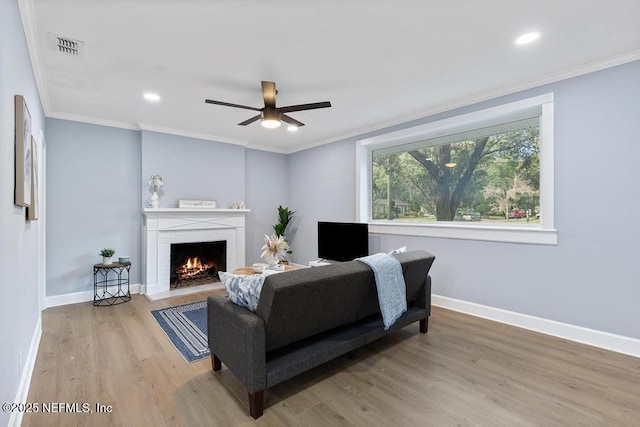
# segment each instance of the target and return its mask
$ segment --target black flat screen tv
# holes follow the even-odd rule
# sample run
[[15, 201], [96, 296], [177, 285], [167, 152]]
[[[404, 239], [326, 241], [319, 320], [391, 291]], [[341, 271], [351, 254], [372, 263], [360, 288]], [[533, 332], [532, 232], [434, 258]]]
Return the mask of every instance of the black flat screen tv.
[[318, 222], [318, 258], [334, 261], [350, 261], [356, 258], [369, 255], [368, 240], [368, 224], [363, 223], [323, 222]]

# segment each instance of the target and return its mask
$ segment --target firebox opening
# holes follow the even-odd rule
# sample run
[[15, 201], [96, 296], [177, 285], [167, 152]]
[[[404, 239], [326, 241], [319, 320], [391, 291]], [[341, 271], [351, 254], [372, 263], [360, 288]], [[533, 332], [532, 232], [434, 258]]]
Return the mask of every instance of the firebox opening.
[[206, 284], [219, 281], [218, 271], [226, 271], [226, 241], [186, 243], [171, 244], [170, 253], [170, 289], [181, 287]]

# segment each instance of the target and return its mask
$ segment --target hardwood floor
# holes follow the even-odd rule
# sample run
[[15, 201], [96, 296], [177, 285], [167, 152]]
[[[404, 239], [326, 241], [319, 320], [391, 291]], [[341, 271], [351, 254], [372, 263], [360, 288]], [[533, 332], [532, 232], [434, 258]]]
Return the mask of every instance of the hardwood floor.
[[[27, 402], [50, 403], [86, 403], [93, 413], [25, 413], [22, 426], [219, 426], [242, 425], [276, 426], [289, 425], [406, 426], [497, 425], [503, 426], [640, 425], [640, 359], [595, 348], [434, 307], [427, 335], [419, 333], [417, 323], [358, 350], [353, 358], [342, 357], [276, 386], [266, 392], [265, 414], [255, 421], [248, 414], [247, 390], [225, 367], [217, 373], [212, 372], [210, 358], [188, 365], [153, 319], [150, 310], [204, 299], [208, 292], [150, 302], [144, 296], [134, 295], [130, 302], [112, 307], [95, 307], [88, 303], [51, 308], [43, 312], [43, 332]], [[96, 413], [96, 404], [111, 405], [111, 412]]]

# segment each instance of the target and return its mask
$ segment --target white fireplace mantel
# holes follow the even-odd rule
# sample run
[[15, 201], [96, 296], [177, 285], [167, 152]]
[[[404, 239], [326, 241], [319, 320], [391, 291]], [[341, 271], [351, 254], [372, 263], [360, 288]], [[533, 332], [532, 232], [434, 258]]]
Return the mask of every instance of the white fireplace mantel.
[[251, 210], [245, 209], [168, 208], [147, 208], [143, 210], [144, 220], [144, 231], [143, 252], [144, 256], [143, 283], [140, 291], [150, 296], [169, 291], [170, 287], [169, 273], [170, 263], [170, 245], [176, 243], [191, 243], [209, 241], [227, 241], [227, 270], [232, 271], [245, 265], [245, 215]]

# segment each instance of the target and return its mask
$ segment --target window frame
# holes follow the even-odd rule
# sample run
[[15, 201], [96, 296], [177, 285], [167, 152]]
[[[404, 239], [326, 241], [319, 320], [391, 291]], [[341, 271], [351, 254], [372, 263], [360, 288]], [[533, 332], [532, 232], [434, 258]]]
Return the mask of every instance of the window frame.
[[[542, 95], [468, 113], [356, 141], [356, 213], [359, 221], [368, 223], [370, 233], [503, 242], [551, 245], [557, 245], [557, 232], [555, 228], [554, 187], [554, 97], [552, 92]], [[537, 115], [539, 117], [540, 159], [540, 224], [525, 227], [502, 224], [482, 225], [453, 222], [419, 223], [372, 220], [372, 150], [420, 141], [508, 122]]]

